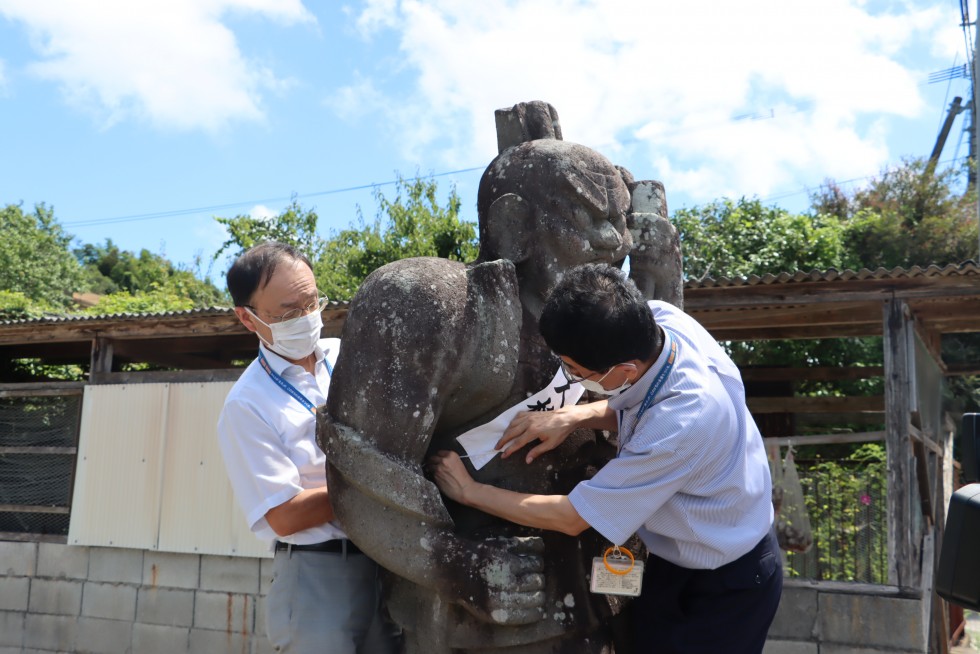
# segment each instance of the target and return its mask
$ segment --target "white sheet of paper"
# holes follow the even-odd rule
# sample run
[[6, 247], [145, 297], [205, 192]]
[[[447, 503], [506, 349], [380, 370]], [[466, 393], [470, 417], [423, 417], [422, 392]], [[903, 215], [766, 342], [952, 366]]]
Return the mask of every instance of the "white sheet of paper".
[[584, 388], [578, 383], [569, 384], [560, 367], [552, 382], [545, 388], [497, 416], [494, 420], [474, 428], [457, 437], [458, 442], [462, 445], [475, 469], [480, 470], [500, 452], [494, 448], [512, 420], [519, 412], [532, 410], [543, 411], [551, 411], [561, 407], [576, 404], [584, 393]]

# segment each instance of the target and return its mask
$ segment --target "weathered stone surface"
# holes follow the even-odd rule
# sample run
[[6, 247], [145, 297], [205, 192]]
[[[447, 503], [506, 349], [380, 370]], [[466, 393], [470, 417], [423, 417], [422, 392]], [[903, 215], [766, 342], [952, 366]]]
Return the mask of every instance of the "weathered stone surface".
[[[484, 173], [478, 195], [480, 257], [472, 265], [432, 258], [406, 259], [381, 268], [366, 279], [351, 304], [327, 405], [318, 415], [318, 438], [328, 457], [328, 481], [337, 516], [356, 544], [392, 573], [386, 583], [390, 612], [406, 630], [408, 651], [445, 652], [453, 648], [490, 650], [521, 645], [521, 652], [600, 651], [611, 642], [609, 619], [621, 609], [621, 600], [588, 592], [587, 578], [592, 556], [605, 546], [591, 529], [578, 538], [522, 528], [457, 505], [444, 503], [435, 485], [424, 476], [422, 464], [430, 451], [459, 448], [454, 437], [490, 419], [548, 385], [559, 366], [538, 332], [538, 318], [548, 292], [564, 270], [586, 262], [621, 262], [632, 249], [631, 205], [665, 219], [663, 188], [640, 183], [591, 148], [563, 141], [555, 110], [545, 103], [532, 103], [497, 112], [501, 151]], [[613, 455], [613, 449], [593, 432], [581, 431], [529, 466], [519, 457], [494, 460], [475, 474], [477, 480], [522, 492], [566, 494]], [[679, 257], [662, 264], [661, 279], [667, 280], [672, 269], [677, 284], [656, 279], [648, 286], [658, 293], [680, 289]], [[633, 202], [630, 184], [647, 195]], [[660, 251], [670, 250], [670, 238], [661, 239]], [[638, 234], [661, 233], [654, 226]]]

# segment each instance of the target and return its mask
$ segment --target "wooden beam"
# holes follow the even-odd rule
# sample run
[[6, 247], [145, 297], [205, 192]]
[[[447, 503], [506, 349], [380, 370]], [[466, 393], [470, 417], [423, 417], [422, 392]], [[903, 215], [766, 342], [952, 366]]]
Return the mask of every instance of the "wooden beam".
[[70, 514], [70, 507], [50, 506], [26, 505], [0, 504], [0, 512], [35, 513], [58, 514]]
[[[168, 338], [185, 336], [230, 335], [249, 334], [231, 310], [213, 313], [137, 316], [113, 316], [93, 319], [59, 320], [50, 322], [32, 321], [0, 326], [0, 345], [38, 342], [89, 341], [99, 336], [112, 339]], [[322, 313], [324, 326], [322, 337], [339, 337], [348, 312], [347, 306], [331, 306]]]
[[947, 364], [946, 367], [945, 376], [961, 376], [980, 375], [980, 362], [972, 362], [966, 363]]
[[808, 435], [803, 435], [783, 437], [767, 437], [763, 438], [764, 445], [785, 446], [819, 445], [876, 442], [885, 440], [885, 431], [873, 431], [871, 432], [856, 432], [832, 434]]
[[[812, 326], [802, 325], [790, 327], [772, 326], [767, 328], [749, 329], [734, 328], [726, 329], [707, 329], [717, 341], [775, 340], [809, 340], [822, 338], [866, 337], [881, 336], [881, 324], [876, 325], [859, 323], [854, 325], [820, 326]], [[697, 319], [697, 314], [691, 314]]]
[[174, 368], [195, 369], [213, 369], [221, 367], [224, 362], [211, 357], [175, 352], [169, 348], [156, 346], [156, 343], [148, 344], [141, 341], [132, 341], [115, 341], [114, 355], [118, 358], [138, 363], [147, 363]]
[[41, 542], [67, 544], [67, 535], [42, 534], [15, 532], [0, 532], [0, 541], [29, 542], [34, 543]]
[[0, 397], [30, 397], [53, 396], [65, 396], [82, 395], [84, 387], [84, 382], [45, 382], [28, 384], [14, 383], [6, 383], [0, 384]]
[[708, 329], [731, 329], [735, 328], [752, 329], [773, 327], [853, 325], [857, 323], [880, 326], [880, 309], [878, 303], [856, 302], [835, 304], [777, 306], [773, 307], [759, 307], [743, 310], [705, 310], [696, 312], [697, 320]]
[[73, 447], [43, 446], [0, 446], [0, 455], [15, 454], [60, 455], [75, 455], [77, 452], [77, 448]]
[[945, 454], [941, 446], [932, 439], [929, 434], [922, 431], [914, 425], [909, 424], [908, 428], [909, 432], [909, 436], [912, 441], [921, 443], [926, 447], [933, 451], [936, 455], [942, 458]]
[[849, 412], [860, 413], [881, 413], [886, 409], [883, 396], [853, 396], [851, 397], [750, 397], [746, 400], [751, 414], [774, 413], [845, 413]]
[[910, 486], [912, 452], [909, 437], [910, 401], [910, 375], [911, 367], [908, 336], [910, 328], [905, 301], [895, 299], [884, 302], [883, 308], [886, 447], [887, 453], [888, 579], [891, 585], [910, 586], [914, 584]]
[[915, 456], [915, 468], [917, 484], [919, 492], [919, 496], [920, 508], [930, 527], [935, 524], [935, 502], [932, 496], [932, 486], [929, 477], [927, 466], [927, 458], [926, 449], [922, 440], [913, 440], [912, 445], [913, 452]]
[[883, 366], [859, 366], [845, 367], [815, 366], [813, 367], [744, 367], [739, 370], [744, 381], [834, 381], [864, 379], [880, 377], [884, 374]]
[[102, 373], [92, 377], [90, 381], [92, 385], [154, 383], [200, 383], [237, 381], [245, 368], [225, 368], [210, 370], [169, 371], [149, 371]]

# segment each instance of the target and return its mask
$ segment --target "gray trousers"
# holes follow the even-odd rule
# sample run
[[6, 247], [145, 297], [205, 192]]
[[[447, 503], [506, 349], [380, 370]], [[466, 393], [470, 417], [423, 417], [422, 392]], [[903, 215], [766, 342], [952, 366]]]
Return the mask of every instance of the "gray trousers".
[[267, 636], [275, 651], [287, 654], [388, 654], [395, 651], [394, 627], [380, 612], [380, 585], [377, 564], [362, 554], [345, 555], [340, 553], [283, 550], [275, 553], [272, 583], [266, 599]]

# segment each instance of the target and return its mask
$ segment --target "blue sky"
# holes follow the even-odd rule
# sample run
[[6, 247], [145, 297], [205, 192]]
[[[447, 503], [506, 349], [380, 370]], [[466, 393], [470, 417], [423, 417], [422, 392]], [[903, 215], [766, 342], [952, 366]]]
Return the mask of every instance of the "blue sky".
[[[82, 243], [112, 239], [124, 249], [149, 249], [182, 263], [212, 255], [226, 237], [213, 215], [275, 214], [296, 194], [303, 205], [317, 208], [324, 235], [353, 223], [357, 204], [371, 218], [375, 205], [368, 187], [417, 173], [437, 174], [441, 189], [456, 184], [467, 219], [474, 220], [478, 176], [496, 153], [493, 110], [527, 100], [544, 99], [557, 107], [566, 139], [592, 146], [642, 179], [663, 180], [672, 209], [723, 197], [753, 196], [796, 210], [806, 207], [807, 192], [828, 177], [859, 182], [908, 156], [928, 156], [951, 98], [970, 94], [968, 79], [929, 85], [928, 74], [968, 61], [957, 1], [754, 0], [708, 3], [643, 0], [530, 0], [490, 2], [455, 0], [373, 0], [347, 4], [290, 0], [0, 0], [0, 203], [52, 204], [60, 223]], [[962, 115], [955, 125], [942, 159], [967, 154]], [[218, 282], [228, 262], [219, 261], [212, 270]]]

